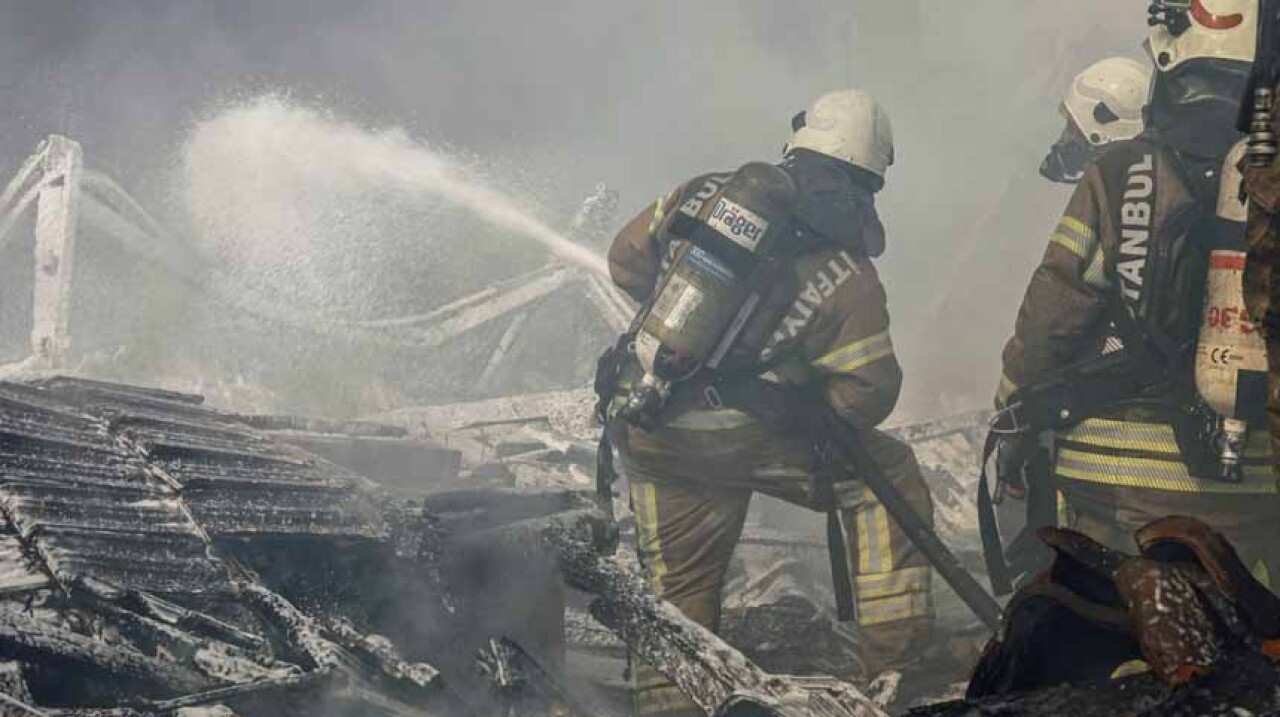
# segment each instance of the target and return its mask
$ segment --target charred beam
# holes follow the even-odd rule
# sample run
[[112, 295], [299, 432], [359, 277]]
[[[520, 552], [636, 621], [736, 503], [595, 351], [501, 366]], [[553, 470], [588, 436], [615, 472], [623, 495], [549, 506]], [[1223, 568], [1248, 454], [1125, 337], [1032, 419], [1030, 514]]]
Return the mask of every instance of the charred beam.
[[709, 630], [684, 616], [676, 607], [654, 596], [639, 573], [601, 551], [609, 544], [612, 526], [602, 514], [583, 511], [543, 520], [540, 542], [558, 556], [563, 576], [570, 585], [598, 596], [591, 608], [592, 614], [627, 643], [632, 653], [668, 678], [709, 715], [792, 717], [876, 717], [884, 713], [852, 686], [833, 680], [803, 680], [768, 674]]
[[240, 596], [267, 621], [282, 632], [289, 649], [308, 660], [312, 669], [334, 669], [342, 665], [339, 647], [323, 637], [319, 625], [283, 597], [258, 584], [250, 583], [239, 583], [236, 588]]
[[75, 580], [71, 592], [72, 596], [90, 602], [113, 613], [128, 612], [141, 619], [168, 628], [173, 632], [187, 635], [187, 639], [204, 638], [216, 640], [246, 651], [262, 651], [267, 644], [261, 637], [240, 629], [202, 613], [182, 607], [140, 590], [120, 590], [95, 579], [86, 577]]
[[401, 683], [406, 683], [420, 690], [433, 691], [443, 687], [439, 671], [424, 663], [412, 663], [405, 661], [389, 640], [382, 636], [364, 634], [348, 621], [339, 617], [326, 622], [324, 629], [326, 637], [374, 666], [382, 676]]
[[182, 694], [207, 689], [212, 682], [191, 669], [146, 656], [130, 648], [110, 645], [66, 630], [57, 625], [35, 619], [14, 606], [0, 607], [0, 658], [61, 667], [71, 666], [106, 673], [115, 677], [156, 686], [165, 694]]

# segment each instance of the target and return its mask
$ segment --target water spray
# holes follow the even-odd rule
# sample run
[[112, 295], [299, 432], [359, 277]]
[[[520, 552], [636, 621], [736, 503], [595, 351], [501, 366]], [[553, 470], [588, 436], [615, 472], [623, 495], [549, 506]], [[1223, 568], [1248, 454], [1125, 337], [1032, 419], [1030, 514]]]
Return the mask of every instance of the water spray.
[[[560, 259], [599, 275], [608, 276], [607, 263], [600, 255], [547, 226], [505, 194], [488, 185], [451, 158], [398, 130], [373, 131], [274, 96], [267, 96], [231, 108], [196, 126], [184, 149], [184, 168], [187, 175], [187, 199], [198, 219], [211, 220], [216, 229], [225, 212], [252, 213], [255, 198], [270, 204], [272, 196], [246, 197], [241, 186], [228, 186], [240, 181], [269, 184], [277, 179], [253, 175], [270, 173], [284, 179], [341, 193], [348, 189], [351, 196], [382, 190], [436, 198], [463, 208], [490, 225], [536, 241]], [[265, 211], [289, 214], [307, 211], [308, 207], [276, 206]], [[238, 192], [233, 207], [221, 202], [229, 193], [218, 188]], [[221, 187], [211, 186], [210, 174], [223, 175]]]

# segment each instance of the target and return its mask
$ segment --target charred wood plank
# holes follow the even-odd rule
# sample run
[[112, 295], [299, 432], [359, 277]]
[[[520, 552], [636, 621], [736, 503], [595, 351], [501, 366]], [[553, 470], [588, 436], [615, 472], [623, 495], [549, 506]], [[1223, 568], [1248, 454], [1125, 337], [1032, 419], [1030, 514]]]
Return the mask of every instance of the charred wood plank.
[[209, 688], [215, 683], [196, 672], [183, 666], [149, 657], [127, 647], [110, 645], [69, 631], [57, 625], [35, 619], [14, 606], [0, 607], [0, 658], [54, 666], [85, 668], [154, 687], [161, 693], [182, 694]]
[[432, 494], [422, 500], [424, 509], [437, 517], [444, 531], [455, 536], [497, 528], [506, 524], [547, 516], [559, 512], [588, 508], [593, 505], [592, 494], [583, 491], [563, 490], [528, 490], [495, 488], [457, 490]]
[[810, 717], [878, 717], [884, 714], [854, 687], [831, 679], [806, 680], [768, 674], [706, 628], [685, 617], [675, 606], [654, 596], [639, 573], [606, 554], [615, 535], [612, 523], [595, 511], [579, 511], [544, 519], [538, 536], [541, 544], [557, 555], [564, 578], [571, 586], [598, 596], [590, 608], [593, 615], [627, 643], [633, 654], [667, 677], [708, 714], [733, 716]]
[[225, 687], [163, 701], [154, 702], [146, 705], [146, 709], [158, 714], [173, 714], [185, 708], [208, 706], [225, 703], [241, 706], [249, 706], [255, 701], [277, 696], [283, 693], [288, 693], [321, 689], [330, 685], [339, 676], [331, 670], [323, 669], [307, 673], [290, 675], [285, 677], [262, 680], [247, 684]]
[[381, 675], [401, 683], [407, 683], [420, 690], [435, 690], [442, 687], [442, 681], [438, 669], [423, 663], [410, 663], [404, 660], [391, 642], [382, 636], [364, 634], [348, 621], [339, 617], [325, 622], [324, 631], [326, 636], [342, 647], [374, 665]]
[[135, 644], [151, 650], [151, 646], [162, 647], [184, 665], [214, 681], [238, 684], [299, 673], [298, 667], [269, 659], [263, 652], [253, 653], [233, 644], [217, 641], [191, 634], [177, 627], [126, 609], [110, 602], [89, 599], [80, 601], [126, 635]]
[[276, 628], [280, 629], [290, 650], [310, 663], [307, 667], [314, 669], [334, 669], [343, 665], [339, 647], [323, 637], [320, 626], [286, 599], [263, 586], [253, 583], [243, 582], [236, 585], [238, 594], [257, 612]]

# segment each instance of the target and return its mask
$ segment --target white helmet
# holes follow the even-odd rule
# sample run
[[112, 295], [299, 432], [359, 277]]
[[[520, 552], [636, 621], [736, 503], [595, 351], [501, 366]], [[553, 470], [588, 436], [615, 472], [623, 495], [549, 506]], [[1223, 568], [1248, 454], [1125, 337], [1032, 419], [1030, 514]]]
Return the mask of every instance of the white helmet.
[[1075, 77], [1062, 105], [1062, 111], [1092, 146], [1097, 147], [1119, 140], [1131, 139], [1139, 135], [1144, 128], [1143, 111], [1149, 92], [1151, 73], [1150, 67], [1133, 59], [1116, 57], [1097, 62]]
[[1156, 0], [1150, 9], [1153, 23], [1147, 46], [1158, 69], [1163, 72], [1170, 71], [1186, 61], [1199, 58], [1246, 62], [1252, 62], [1255, 56], [1257, 23], [1259, 12], [1259, 0], [1189, 0]]
[[810, 109], [793, 119], [793, 134], [786, 150], [807, 149], [855, 165], [883, 179], [887, 168], [894, 163], [894, 152], [892, 130], [888, 115], [872, 95], [855, 89], [847, 89], [826, 94], [818, 98]]

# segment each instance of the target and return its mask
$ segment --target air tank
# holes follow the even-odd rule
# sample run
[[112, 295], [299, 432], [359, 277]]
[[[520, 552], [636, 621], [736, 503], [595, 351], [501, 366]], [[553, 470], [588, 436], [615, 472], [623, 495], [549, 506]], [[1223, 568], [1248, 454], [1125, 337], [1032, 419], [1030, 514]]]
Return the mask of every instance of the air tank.
[[1242, 177], [1238, 165], [1246, 150], [1242, 141], [1228, 154], [1221, 176], [1215, 233], [1209, 256], [1203, 317], [1200, 329], [1195, 368], [1196, 387], [1201, 397], [1220, 417], [1217, 439], [1220, 463], [1220, 479], [1237, 482], [1242, 479], [1240, 452], [1247, 438], [1250, 423], [1263, 416], [1266, 394], [1267, 359], [1265, 342], [1245, 310], [1242, 280], [1246, 259], [1245, 227], [1247, 208], [1240, 191]]

